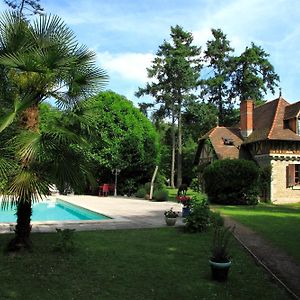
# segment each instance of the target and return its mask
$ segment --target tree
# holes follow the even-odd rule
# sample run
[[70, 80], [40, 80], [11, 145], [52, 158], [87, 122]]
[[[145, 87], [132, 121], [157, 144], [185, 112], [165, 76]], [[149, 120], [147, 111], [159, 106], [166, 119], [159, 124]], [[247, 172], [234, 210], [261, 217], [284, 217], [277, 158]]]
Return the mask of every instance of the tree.
[[262, 100], [269, 89], [274, 95], [276, 85], [278, 87], [279, 77], [275, 72], [274, 68], [268, 59], [269, 55], [259, 46], [257, 46], [253, 43], [251, 43], [251, 47], [246, 47], [245, 51], [238, 57], [234, 58], [234, 72], [231, 80], [232, 88], [232, 95], [238, 98], [242, 101], [247, 99]]
[[4, 0], [4, 1], [8, 6], [17, 11], [19, 15], [24, 15], [23, 10], [26, 9], [30, 11], [31, 13], [36, 14], [42, 14], [44, 13], [44, 9], [41, 6], [39, 2], [41, 1], [39, 0]]
[[175, 122], [177, 121], [178, 132], [177, 139], [178, 150], [177, 155], [177, 185], [180, 185], [182, 181], [182, 112], [185, 105], [188, 101], [196, 98], [194, 93], [199, 83], [199, 74], [202, 67], [200, 56], [201, 48], [192, 45], [193, 37], [191, 33], [183, 30], [179, 25], [171, 28], [171, 42], [164, 41], [163, 45], [160, 45], [155, 58], [152, 63], [151, 67], [147, 69], [149, 79], [154, 77], [155, 81], [147, 84], [145, 88], [140, 88], [136, 95], [139, 97], [143, 95], [150, 95], [156, 98], [156, 103], [161, 105], [165, 116], [171, 116], [172, 128], [172, 150], [171, 173], [171, 186], [174, 187], [175, 153], [176, 147]]
[[[30, 222], [32, 201], [36, 201], [48, 192], [48, 185], [55, 176], [57, 182], [75, 185], [80, 184], [77, 174], [81, 172], [81, 164], [69, 163], [76, 159], [74, 151], [68, 146], [72, 143], [80, 142], [77, 135], [64, 131], [39, 130], [39, 104], [49, 97], [55, 98], [58, 107], [71, 108], [81, 101], [99, 91], [107, 79], [105, 72], [95, 66], [95, 54], [84, 46], [78, 46], [73, 33], [57, 16], [49, 17], [45, 16], [35, 20], [32, 24], [23, 19], [19, 14], [7, 13], [2, 16], [0, 24], [0, 66], [5, 69], [9, 83], [11, 99], [11, 109], [0, 122], [0, 131], [1, 137], [13, 125], [17, 126], [17, 131], [13, 139], [9, 141], [5, 150], [8, 155], [8, 159], [0, 161], [1, 175], [8, 179], [5, 189], [4, 203], [17, 206], [17, 224], [15, 232], [16, 236], [11, 243], [12, 249], [27, 247], [31, 244], [29, 237], [31, 229]], [[11, 164], [11, 168], [4, 167]]]
[[207, 48], [204, 52], [204, 61], [208, 64], [206, 69], [209, 76], [208, 78], [201, 81], [201, 88], [202, 86], [201, 97], [205, 98], [209, 103], [213, 103], [218, 109], [219, 124], [224, 125], [225, 117], [228, 111], [232, 109], [234, 101], [234, 98], [230, 92], [230, 81], [232, 73], [232, 64], [233, 60], [232, 53], [234, 49], [230, 47], [230, 42], [222, 31], [221, 29], [212, 29], [212, 34], [214, 39], [207, 42]]
[[85, 136], [89, 141], [89, 146], [82, 149], [92, 162], [94, 166], [94, 174], [104, 182], [112, 179], [112, 169], [121, 169], [119, 177], [120, 187], [124, 186], [126, 190], [126, 182], [130, 179], [134, 179], [135, 186], [150, 180], [154, 169], [159, 161], [159, 153], [158, 136], [153, 125], [128, 99], [111, 91], [107, 91], [99, 94], [83, 104], [82, 111], [83, 118], [87, 118], [92, 124], [89, 136]]

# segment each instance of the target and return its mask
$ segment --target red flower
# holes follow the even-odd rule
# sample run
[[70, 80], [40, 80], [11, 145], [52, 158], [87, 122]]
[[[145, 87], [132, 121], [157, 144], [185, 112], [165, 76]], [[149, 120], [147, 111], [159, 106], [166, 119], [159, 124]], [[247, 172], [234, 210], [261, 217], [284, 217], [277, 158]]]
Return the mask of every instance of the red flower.
[[187, 196], [176, 196], [176, 198], [180, 204], [181, 203], [184, 207], [189, 207], [191, 205], [192, 199], [191, 197]]

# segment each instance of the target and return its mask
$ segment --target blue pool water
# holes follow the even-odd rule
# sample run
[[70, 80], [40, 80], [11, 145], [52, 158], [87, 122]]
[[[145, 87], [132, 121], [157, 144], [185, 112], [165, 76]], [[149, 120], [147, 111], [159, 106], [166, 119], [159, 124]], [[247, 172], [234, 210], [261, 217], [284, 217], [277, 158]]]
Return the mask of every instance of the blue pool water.
[[[56, 201], [50, 200], [52, 201], [47, 200], [42, 202], [33, 204], [33, 211], [31, 221], [67, 221], [90, 220], [100, 220], [111, 219], [108, 217], [100, 214], [80, 207], [58, 199]], [[9, 209], [7, 210], [0, 210], [0, 222], [16, 222], [15, 209]]]

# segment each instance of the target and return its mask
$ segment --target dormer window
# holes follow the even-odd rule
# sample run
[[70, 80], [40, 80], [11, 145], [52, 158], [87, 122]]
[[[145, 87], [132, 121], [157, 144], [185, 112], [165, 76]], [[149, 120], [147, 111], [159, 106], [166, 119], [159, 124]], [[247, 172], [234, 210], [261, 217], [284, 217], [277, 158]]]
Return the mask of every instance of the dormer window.
[[233, 139], [228, 138], [226, 137], [221, 138], [223, 139], [224, 146], [225, 145], [234, 146], [234, 142]]

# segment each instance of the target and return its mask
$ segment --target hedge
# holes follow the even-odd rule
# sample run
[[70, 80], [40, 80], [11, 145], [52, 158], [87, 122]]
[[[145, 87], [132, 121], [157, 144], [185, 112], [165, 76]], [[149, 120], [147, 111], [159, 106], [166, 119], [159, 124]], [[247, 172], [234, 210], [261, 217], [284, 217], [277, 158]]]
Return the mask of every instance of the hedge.
[[226, 159], [224, 160], [217, 160], [204, 169], [203, 177], [205, 182], [205, 190], [207, 194], [209, 202], [221, 204], [233, 204], [231, 205], [239, 204], [248, 205], [257, 204], [258, 200], [258, 186], [259, 168], [253, 161], [238, 159]]

